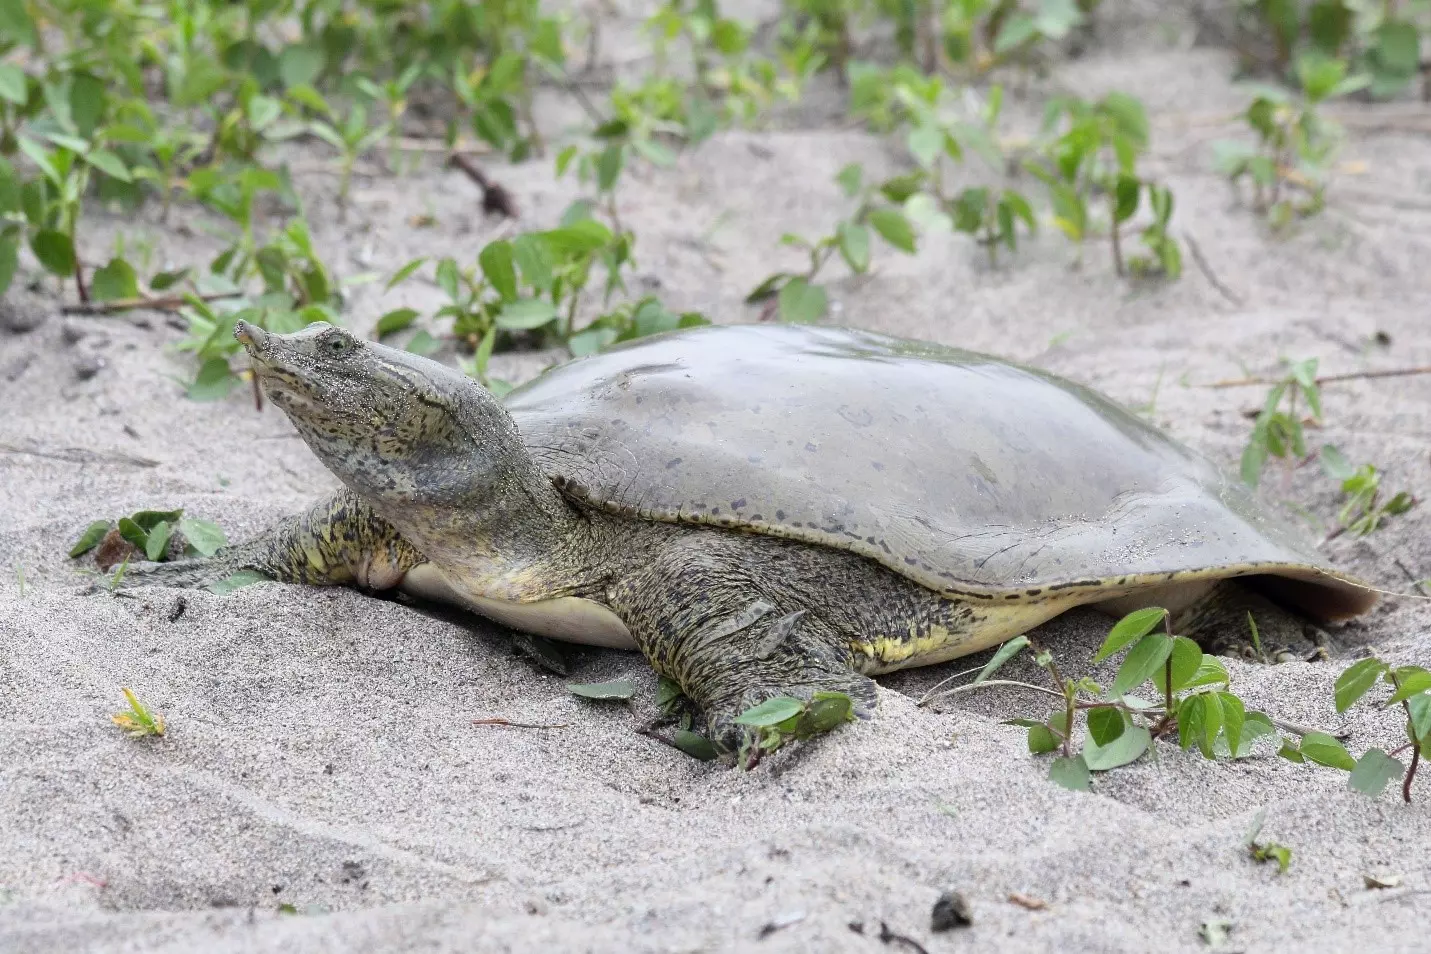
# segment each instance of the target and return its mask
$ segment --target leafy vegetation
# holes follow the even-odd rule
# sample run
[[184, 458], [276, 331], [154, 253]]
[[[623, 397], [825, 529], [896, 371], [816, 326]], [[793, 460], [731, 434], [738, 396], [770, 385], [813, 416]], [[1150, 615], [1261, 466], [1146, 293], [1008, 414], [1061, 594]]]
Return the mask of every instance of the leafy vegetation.
[[114, 520], [97, 520], [88, 525], [67, 554], [73, 559], [98, 549], [97, 562], [103, 570], [132, 556], [151, 561], [166, 561], [176, 556], [211, 556], [228, 542], [222, 529], [210, 521], [184, 516], [184, 510], [170, 511], [145, 510]]
[[139, 738], [151, 736], [164, 736], [166, 729], [165, 722], [161, 715], [148, 709], [128, 687], [122, 689], [128, 705], [128, 710], [111, 715], [111, 721], [129, 736]]

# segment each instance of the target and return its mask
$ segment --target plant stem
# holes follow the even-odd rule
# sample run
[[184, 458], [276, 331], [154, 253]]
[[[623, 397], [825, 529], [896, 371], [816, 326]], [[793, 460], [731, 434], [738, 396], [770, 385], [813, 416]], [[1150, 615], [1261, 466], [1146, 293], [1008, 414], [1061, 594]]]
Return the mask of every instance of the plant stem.
[[1120, 229], [1117, 217], [1117, 194], [1115, 189], [1110, 195], [1110, 232], [1112, 251], [1116, 272], [1119, 277], [1125, 277], [1126, 272], [1120, 244]]
[[[143, 309], [172, 311], [180, 308], [188, 303], [188, 296], [176, 296], [145, 297], [94, 302], [89, 301], [79, 304], [61, 306], [61, 314], [94, 315], [111, 314], [131, 310]], [[193, 296], [204, 302], [240, 297], [246, 293], [242, 292], [229, 292]]]
[[[1431, 374], [1431, 365], [1392, 369], [1379, 369], [1320, 376], [1315, 379], [1315, 383], [1319, 385], [1326, 383], [1364, 379], [1373, 379]], [[1282, 382], [1278, 380], [1256, 377], [1249, 377], [1238, 379], [1228, 379], [1200, 385], [1205, 388], [1226, 388], [1250, 386], [1272, 386]]]
[[1413, 754], [1411, 762], [1403, 782], [1402, 791], [1404, 801], [1408, 804], [1411, 802], [1411, 787], [1420, 761], [1421, 749], [1419, 744], [1413, 748]]

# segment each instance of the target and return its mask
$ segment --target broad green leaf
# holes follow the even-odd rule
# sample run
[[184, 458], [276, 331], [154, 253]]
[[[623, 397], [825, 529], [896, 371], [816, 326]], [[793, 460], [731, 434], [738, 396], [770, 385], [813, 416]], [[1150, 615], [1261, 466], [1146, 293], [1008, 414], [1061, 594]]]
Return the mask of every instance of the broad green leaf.
[[544, 299], [522, 299], [505, 304], [494, 320], [497, 327], [507, 330], [530, 330], [538, 328], [549, 323], [556, 317], [557, 313], [551, 302]]
[[[1242, 699], [1228, 692], [1221, 692], [1217, 694], [1221, 704], [1224, 736], [1230, 752], [1235, 753], [1240, 747], [1247, 715]], [[1214, 751], [1210, 740], [1208, 750], [1209, 758]]]
[[1396, 682], [1399, 686], [1385, 704], [1394, 705], [1426, 691], [1431, 690], [1431, 673], [1422, 667], [1414, 666], [1402, 666], [1395, 670]]
[[1162, 633], [1147, 633], [1130, 649], [1121, 666], [1109, 691], [1111, 697], [1117, 698], [1134, 689], [1155, 675], [1170, 656], [1175, 640]]
[[148, 532], [129, 517], [121, 517], [117, 522], [117, 530], [122, 538], [142, 552], [147, 552]]
[[1230, 680], [1226, 670], [1221, 661], [1216, 657], [1207, 654], [1203, 654], [1198, 668], [1192, 679], [1180, 688], [1187, 689], [1210, 685], [1220, 685], [1227, 686]]
[[1091, 778], [1088, 765], [1081, 756], [1055, 758], [1050, 766], [1049, 779], [1059, 785], [1070, 790], [1087, 791], [1091, 790]]
[[1093, 771], [1105, 771], [1132, 763], [1142, 756], [1151, 745], [1151, 735], [1149, 729], [1143, 726], [1133, 725], [1125, 714], [1118, 713], [1125, 725], [1124, 730], [1115, 738], [1106, 744], [1100, 744], [1090, 737], [1083, 750], [1082, 755], [1087, 768]]
[[841, 222], [837, 228], [837, 235], [840, 252], [853, 272], [862, 273], [868, 269], [870, 262], [870, 237], [868, 229], [864, 226], [853, 222]]
[[18, 267], [19, 242], [17, 233], [13, 232], [0, 233], [0, 296], [3, 296], [10, 286]]
[[847, 197], [852, 198], [859, 193], [862, 183], [863, 169], [860, 163], [850, 163], [843, 167], [837, 175], [836, 180]]
[[582, 698], [601, 701], [612, 700], [626, 700], [632, 698], [635, 693], [635, 684], [629, 680], [623, 679], [608, 682], [585, 684], [568, 684], [567, 688], [572, 694]]
[[821, 691], [816, 693], [807, 706], [797, 722], [796, 731], [797, 736], [803, 738], [830, 731], [844, 723], [855, 719], [853, 702], [847, 694], [840, 692]]
[[[1202, 665], [1204, 655], [1199, 644], [1185, 637], [1179, 636], [1174, 639], [1172, 651], [1169, 658], [1171, 673], [1171, 684], [1170, 693], [1176, 693], [1189, 686], [1196, 678]], [[1154, 675], [1154, 681], [1160, 689], [1165, 689], [1166, 675], [1169, 667], [1165, 666], [1163, 671]]]
[[1391, 781], [1402, 776], [1406, 767], [1397, 759], [1393, 758], [1380, 748], [1373, 748], [1366, 751], [1356, 763], [1349, 778], [1349, 787], [1371, 798], [1377, 798]]
[[1121, 223], [1129, 219], [1136, 213], [1141, 191], [1141, 184], [1136, 177], [1128, 175], [1120, 175], [1117, 179], [1114, 196], [1115, 200], [1113, 216], [1115, 223]]
[[380, 339], [388, 335], [404, 329], [411, 325], [419, 316], [419, 312], [411, 308], [400, 308], [386, 313], [379, 318], [375, 330], [377, 335]]
[[512, 301], [518, 298], [516, 271], [511, 243], [499, 239], [484, 246], [479, 255], [479, 264], [485, 277], [504, 301]]
[[1278, 756], [1301, 765], [1305, 760], [1301, 751], [1295, 743], [1284, 738], [1278, 752]]
[[1300, 751], [1305, 758], [1322, 765], [1350, 771], [1355, 768], [1356, 763], [1339, 740], [1327, 734], [1318, 732], [1309, 732], [1301, 738]]
[[601, 153], [596, 161], [597, 182], [598, 192], [608, 192], [614, 187], [624, 167], [625, 153], [624, 146], [620, 143], [610, 143]]
[[1058, 748], [1060, 740], [1047, 725], [1040, 723], [1028, 727], [1027, 736], [1027, 744], [1031, 754], [1041, 754], [1053, 751]]
[[1344, 712], [1357, 702], [1377, 681], [1387, 669], [1384, 663], [1374, 657], [1361, 660], [1346, 669], [1338, 678], [1335, 685], [1335, 704], [1337, 712]]
[[1094, 658], [1095, 663], [1100, 662], [1151, 632], [1167, 616], [1167, 610], [1157, 607], [1150, 607], [1135, 611], [1123, 617], [1113, 626]]
[[998, 55], [1003, 55], [1017, 48], [1038, 35], [1038, 30], [1033, 18], [1025, 14], [1016, 12], [1005, 19], [1001, 28], [995, 39], [993, 52]]
[[589, 219], [537, 234], [555, 251], [569, 255], [582, 256], [604, 248], [612, 242], [613, 235], [609, 228], [594, 219]]
[[440, 340], [424, 329], [419, 329], [406, 343], [403, 350], [418, 355], [426, 357], [431, 356], [441, 349], [442, 345]]
[[790, 697], [774, 697], [744, 711], [734, 721], [739, 724], [756, 727], [769, 727], [778, 725], [800, 714], [806, 705], [798, 699]]
[[689, 756], [702, 761], [710, 761], [716, 758], [718, 753], [709, 739], [697, 733], [684, 729], [677, 728], [674, 733], [672, 741], [675, 747]]
[[226, 533], [216, 524], [207, 520], [185, 517], [178, 522], [177, 528], [184, 537], [189, 547], [204, 557], [212, 556], [227, 543]]
[[1203, 695], [1201, 735], [1196, 741], [1205, 758], [1211, 759], [1215, 756], [1214, 743], [1225, 724], [1226, 715], [1224, 710], [1222, 693], [1208, 693]]
[[1088, 731], [1091, 741], [1101, 747], [1105, 747], [1118, 739], [1131, 724], [1129, 719], [1122, 711], [1110, 706], [1094, 708], [1088, 711], [1087, 719]]
[[931, 167], [943, 152], [945, 140], [945, 132], [932, 122], [917, 126], [908, 133], [906, 140], [907, 147], [918, 163], [925, 168]]
[[183, 509], [171, 510], [173, 511], [145, 510], [136, 512], [130, 515], [130, 519], [143, 530], [147, 532], [153, 530], [162, 522], [173, 524], [183, 517]]
[[195, 380], [186, 388], [186, 395], [192, 400], [203, 402], [218, 400], [227, 396], [238, 383], [238, 379], [232, 372], [227, 360], [222, 357], [214, 357], [205, 361], [197, 372]]
[[9, 63], [0, 65], [0, 97], [12, 103], [19, 105], [24, 105], [28, 98], [27, 82], [25, 74], [19, 67]]
[[1022, 635], [1004, 643], [990, 660], [976, 676], [973, 681], [974, 684], [980, 683], [991, 676], [1014, 656], [1030, 644], [1027, 637]]
[[1409, 711], [1409, 720], [1412, 733], [1424, 748], [1431, 745], [1431, 694], [1424, 693], [1410, 698], [1405, 703]]
[[217, 595], [226, 595], [240, 588], [260, 582], [269, 582], [270, 578], [256, 571], [248, 570], [242, 570], [208, 586], [208, 590]]
[[123, 182], [133, 182], [131, 171], [120, 157], [114, 153], [103, 149], [94, 149], [84, 154], [83, 158], [88, 163], [113, 178]]
[[797, 277], [789, 280], [780, 290], [778, 296], [778, 309], [781, 320], [789, 323], [806, 324], [816, 321], [825, 314], [828, 306], [827, 293], [823, 286], [809, 283], [804, 277]]
[[97, 301], [108, 301], [138, 298], [140, 293], [137, 276], [133, 268], [125, 259], [115, 257], [94, 273], [91, 280], [90, 289], [91, 297]]
[[68, 553], [69, 558], [76, 558], [95, 548], [114, 525], [110, 520], [97, 520], [90, 523]]
[[172, 534], [172, 525], [166, 521], [160, 521], [155, 527], [148, 532], [144, 549], [147, 558], [151, 561], [159, 561], [165, 556], [169, 540]]
[[59, 231], [48, 229], [35, 233], [31, 240], [31, 248], [36, 257], [47, 270], [56, 276], [68, 277], [74, 274], [76, 260], [73, 245], [69, 236]]
[[326, 57], [321, 47], [307, 44], [293, 44], [286, 47], [279, 56], [278, 61], [279, 76], [285, 87], [289, 88], [310, 85], [324, 69]]
[[892, 209], [877, 209], [870, 211], [868, 217], [869, 223], [882, 238], [891, 245], [912, 255], [916, 250], [916, 237], [912, 226], [904, 214]]
[[1351, 478], [1355, 473], [1355, 469], [1340, 450], [1331, 444], [1324, 444], [1319, 455], [1323, 470], [1329, 476], [1338, 481], [1345, 481]]

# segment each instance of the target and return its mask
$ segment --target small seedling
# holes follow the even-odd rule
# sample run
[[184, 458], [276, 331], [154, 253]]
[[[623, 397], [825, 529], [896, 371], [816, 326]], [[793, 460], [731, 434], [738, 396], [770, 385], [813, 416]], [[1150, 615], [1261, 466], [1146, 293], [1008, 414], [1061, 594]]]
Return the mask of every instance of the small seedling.
[[631, 699], [636, 692], [634, 683], [626, 679], [606, 682], [589, 684], [568, 684], [567, 688], [574, 695], [585, 699], [597, 701], [626, 701]]
[[1287, 362], [1288, 373], [1271, 388], [1258, 415], [1241, 460], [1241, 476], [1248, 485], [1257, 487], [1269, 456], [1284, 461], [1284, 487], [1289, 480], [1292, 468], [1308, 457], [1303, 415], [1298, 409], [1299, 398], [1304, 401], [1311, 415], [1311, 423], [1320, 424], [1322, 416], [1321, 393], [1316, 378], [1318, 359]]
[[1258, 812], [1249, 831], [1244, 838], [1244, 844], [1252, 858], [1259, 863], [1275, 861], [1278, 867], [1278, 874], [1285, 874], [1289, 867], [1292, 855], [1291, 848], [1273, 841], [1258, 841], [1257, 837], [1261, 832], [1265, 818], [1265, 810]]
[[177, 532], [183, 542], [182, 553], [188, 556], [211, 556], [228, 543], [226, 536], [218, 525], [210, 521], [184, 516], [184, 510], [172, 511], [140, 511], [115, 521], [98, 520], [91, 523], [68, 552], [70, 558], [77, 558], [95, 549], [113, 529], [137, 553], [151, 561], [166, 561], [172, 552], [171, 541]]
[[111, 716], [112, 721], [129, 736], [139, 738], [151, 736], [163, 736], [165, 732], [165, 722], [161, 715], [150, 711], [129, 688], [121, 689], [129, 706], [129, 711], [117, 713]]
[[1386, 501], [1381, 500], [1381, 472], [1370, 463], [1353, 468], [1342, 453], [1332, 445], [1326, 445], [1321, 450], [1320, 457], [1324, 471], [1341, 484], [1341, 488], [1347, 499], [1337, 518], [1339, 526], [1334, 535], [1346, 531], [1358, 536], [1366, 536], [1377, 530], [1385, 519], [1405, 513], [1417, 504], [1418, 500], [1406, 491], [1399, 491]]

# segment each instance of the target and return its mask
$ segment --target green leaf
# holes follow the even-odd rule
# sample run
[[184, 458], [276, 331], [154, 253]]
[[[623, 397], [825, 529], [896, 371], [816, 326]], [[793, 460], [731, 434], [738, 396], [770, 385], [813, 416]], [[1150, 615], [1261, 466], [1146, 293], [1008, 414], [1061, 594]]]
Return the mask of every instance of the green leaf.
[[1356, 471], [1341, 451], [1332, 444], [1324, 444], [1319, 455], [1323, 471], [1330, 477], [1338, 481], [1345, 481], [1353, 477]]
[[158, 561], [165, 556], [169, 540], [172, 534], [172, 525], [166, 521], [161, 521], [153, 529], [148, 532], [144, 549], [147, 558], [151, 561]]
[[207, 359], [201, 366], [194, 381], [186, 388], [186, 395], [192, 400], [203, 402], [218, 400], [226, 397], [237, 384], [238, 380], [231, 370], [227, 360], [221, 356]]
[[0, 296], [3, 296], [10, 286], [12, 282], [18, 266], [19, 239], [15, 232], [0, 233]]
[[1225, 724], [1225, 713], [1221, 693], [1207, 693], [1202, 696], [1202, 731], [1196, 740], [1204, 757], [1210, 759], [1214, 758], [1214, 743]]
[[148, 535], [146, 530], [139, 526], [131, 517], [121, 517], [117, 522], [117, 529], [120, 535], [124, 540], [143, 552], [147, 551]]
[[1418, 71], [1420, 63], [1420, 38], [1416, 25], [1405, 20], [1388, 20], [1382, 24], [1376, 33], [1376, 42], [1373, 48], [1373, 54], [1376, 64], [1382, 71], [1396, 75], [1409, 77]]
[[1088, 766], [1081, 755], [1072, 757], [1059, 757], [1051, 762], [1048, 779], [1069, 790], [1086, 791], [1091, 790], [1091, 778]]
[[315, 45], [303, 44], [293, 44], [286, 47], [280, 54], [278, 60], [279, 77], [286, 88], [298, 87], [312, 84], [324, 69], [326, 57], [322, 48]]
[[926, 123], [913, 128], [908, 134], [906, 140], [907, 147], [918, 163], [925, 168], [931, 167], [943, 152], [945, 141], [945, 133], [940, 127], [932, 123]]
[[183, 508], [171, 511], [149, 510], [138, 511], [130, 515], [130, 519], [146, 533], [151, 531], [161, 523], [166, 522], [172, 524], [178, 521], [184, 514]]
[[68, 552], [70, 558], [76, 558], [95, 548], [102, 540], [114, 524], [107, 520], [96, 520], [88, 525], [86, 529]]
[[[1134, 762], [1148, 750], [1151, 744], [1151, 735], [1148, 728], [1132, 724], [1130, 717], [1124, 713], [1110, 710], [1092, 710], [1115, 712], [1123, 726], [1123, 731], [1106, 743], [1100, 743], [1091, 735], [1081, 754], [1088, 769], [1092, 771], [1105, 771]], [[1092, 723], [1090, 717], [1090, 731]]]
[[190, 269], [186, 268], [157, 273], [149, 282], [149, 286], [152, 290], [161, 292], [170, 289], [188, 277]]
[[[1245, 706], [1240, 698], [1228, 692], [1221, 692], [1217, 694], [1220, 701], [1223, 720], [1223, 733], [1230, 753], [1236, 753], [1240, 747], [1246, 719]], [[1209, 740], [1207, 752], [1210, 758], [1213, 750], [1212, 744], [1213, 740]]]
[[877, 209], [870, 211], [868, 217], [869, 223], [882, 238], [891, 245], [912, 255], [916, 250], [916, 237], [912, 225], [903, 213], [892, 209]]
[[626, 679], [587, 684], [568, 684], [567, 688], [572, 694], [582, 698], [601, 701], [615, 700], [619, 701], [632, 698], [636, 692], [634, 682]]
[[505, 330], [532, 330], [547, 324], [557, 317], [557, 313], [552, 303], [544, 299], [523, 299], [506, 303], [495, 319], [496, 326]]
[[[540, 238], [554, 251], [573, 256], [581, 256], [590, 254], [608, 246], [613, 241], [613, 235], [609, 228], [594, 219], [587, 219], [562, 227], [539, 233]], [[535, 284], [529, 277], [528, 284]]]
[[1328, 734], [1317, 732], [1305, 733], [1301, 740], [1300, 751], [1305, 758], [1322, 765], [1349, 771], [1353, 770], [1356, 764], [1341, 742]]
[[88, 163], [113, 178], [123, 182], [133, 182], [132, 175], [128, 167], [119, 156], [112, 152], [102, 149], [94, 149], [84, 154], [83, 158]]
[[855, 720], [853, 700], [844, 692], [818, 691], [814, 695], [797, 722], [795, 731], [798, 738], [807, 738], [814, 735], [829, 732], [840, 725]]
[[789, 323], [804, 324], [816, 321], [825, 314], [828, 306], [827, 293], [823, 286], [812, 284], [802, 277], [797, 277], [789, 280], [780, 290], [778, 296], [778, 309], [781, 320]]
[[1402, 666], [1395, 670], [1396, 683], [1399, 687], [1386, 702], [1387, 706], [1394, 705], [1426, 691], [1431, 690], [1431, 673], [1422, 667], [1414, 666]]
[[1422, 694], [1409, 698], [1405, 703], [1409, 711], [1409, 718], [1411, 733], [1423, 748], [1431, 745], [1431, 694]]
[[1117, 180], [1115, 190], [1114, 223], [1121, 223], [1132, 217], [1137, 211], [1141, 189], [1141, 183], [1136, 177], [1128, 175], [1120, 175]]
[[11, 64], [0, 64], [0, 97], [18, 105], [23, 105], [27, 102], [28, 94], [26, 75], [20, 68]]
[[1111, 629], [1093, 660], [1096, 664], [1151, 632], [1167, 615], [1167, 610], [1159, 607], [1150, 607], [1135, 611], [1123, 617]]
[[36, 257], [46, 269], [56, 276], [68, 277], [73, 275], [76, 261], [73, 245], [69, 236], [57, 230], [47, 229], [35, 234], [31, 240], [31, 248]]
[[711, 742], [704, 736], [688, 730], [677, 728], [674, 733], [672, 741], [674, 746], [687, 755], [702, 761], [710, 761], [716, 758], [718, 753]]
[[390, 290], [396, 285], [407, 279], [414, 273], [426, 262], [425, 258], [420, 257], [410, 261], [405, 265], [389, 279], [385, 286], [385, 290]]
[[1089, 738], [1099, 746], [1106, 746], [1120, 737], [1131, 723], [1119, 709], [1110, 706], [1094, 708], [1088, 711], [1087, 719]]
[[852, 271], [863, 274], [868, 268], [870, 263], [870, 237], [868, 229], [863, 225], [852, 222], [841, 222], [836, 229], [840, 252]]
[[407, 352], [426, 357], [434, 354], [441, 349], [441, 342], [425, 329], [419, 329], [407, 342], [403, 349]]
[[1014, 13], [1005, 20], [995, 40], [993, 52], [997, 55], [1004, 55], [1037, 36], [1038, 32], [1034, 19], [1023, 13]]
[[836, 176], [836, 180], [847, 197], [852, 198], [859, 193], [862, 184], [863, 170], [862, 165], [858, 163], [850, 163], [843, 167]]
[[1004, 643], [990, 660], [976, 676], [973, 681], [974, 684], [981, 683], [992, 675], [1019, 652], [1030, 644], [1027, 637], [1022, 635]]
[[1378, 797], [1392, 780], [1402, 776], [1406, 768], [1401, 761], [1392, 757], [1380, 748], [1373, 748], [1366, 751], [1353, 767], [1349, 780], [1349, 787], [1373, 799]]
[[1284, 738], [1281, 746], [1278, 752], [1278, 756], [1292, 762], [1300, 764], [1305, 761], [1304, 756], [1296, 744]]
[[1174, 640], [1166, 635], [1158, 633], [1149, 633], [1139, 640], [1128, 653], [1116, 676], [1110, 691], [1110, 697], [1117, 698], [1132, 690], [1155, 675], [1171, 654]]
[[1167, 668], [1155, 674], [1154, 681], [1160, 690], [1164, 690], [1168, 693], [1175, 693], [1187, 687], [1197, 675], [1203, 661], [1203, 653], [1200, 646], [1191, 639], [1179, 636], [1175, 638], [1169, 661], [1171, 665], [1171, 688], [1164, 686]]
[[1042, 754], [1056, 750], [1061, 741], [1047, 725], [1040, 723], [1028, 727], [1027, 738], [1028, 750], [1033, 754]]
[[390, 311], [381, 316], [376, 325], [376, 333], [380, 339], [388, 335], [404, 329], [411, 325], [419, 316], [419, 312], [414, 309], [405, 307]]
[[1344, 712], [1357, 702], [1377, 681], [1387, 669], [1386, 664], [1373, 657], [1358, 661], [1344, 671], [1338, 678], [1335, 685], [1335, 701], [1336, 711], [1340, 713]]
[[479, 264], [484, 275], [504, 301], [514, 301], [518, 296], [516, 273], [512, 245], [503, 239], [485, 245], [479, 255]]
[[806, 706], [801, 700], [790, 697], [773, 697], [745, 711], [734, 720], [738, 724], [762, 728], [775, 726], [799, 715]]
[[609, 144], [599, 155], [596, 162], [597, 182], [598, 192], [608, 192], [613, 188], [618, 180], [623, 169], [625, 160], [625, 150], [623, 145], [619, 142]]
[[270, 578], [256, 571], [248, 570], [242, 570], [208, 586], [209, 591], [217, 595], [226, 595], [240, 588], [260, 582], [269, 582]]
[[98, 301], [107, 301], [137, 298], [140, 293], [136, 274], [132, 266], [123, 258], [113, 258], [103, 267], [94, 272], [91, 280], [90, 289], [91, 298]]
[[227, 538], [225, 533], [217, 524], [207, 520], [185, 517], [178, 522], [177, 528], [186, 540], [188, 547], [205, 557], [213, 556], [218, 550], [227, 545]]
[[1211, 685], [1218, 685], [1227, 686], [1230, 680], [1226, 670], [1221, 661], [1215, 657], [1204, 653], [1197, 671], [1190, 681], [1181, 688], [1188, 689]]

